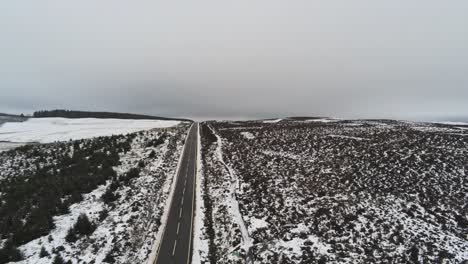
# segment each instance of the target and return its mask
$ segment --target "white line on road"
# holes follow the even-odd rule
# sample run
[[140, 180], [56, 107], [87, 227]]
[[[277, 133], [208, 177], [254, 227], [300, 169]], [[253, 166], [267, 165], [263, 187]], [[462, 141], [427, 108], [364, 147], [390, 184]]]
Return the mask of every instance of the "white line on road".
[[184, 185], [183, 194], [184, 197], [185, 193], [186, 187]]
[[177, 244], [177, 240], [175, 240], [173, 250], [172, 255], [175, 256], [175, 252]]
[[176, 232], [178, 236], [180, 227], [180, 222], [178, 222], [177, 228], [177, 232]]
[[179, 218], [181, 218], [182, 214], [182, 208], [180, 208], [179, 214]]

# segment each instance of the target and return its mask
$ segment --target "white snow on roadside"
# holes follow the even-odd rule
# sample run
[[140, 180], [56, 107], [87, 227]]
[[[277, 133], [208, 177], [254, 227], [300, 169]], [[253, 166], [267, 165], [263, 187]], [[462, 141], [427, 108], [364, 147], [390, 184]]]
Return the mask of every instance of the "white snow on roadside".
[[203, 200], [203, 191], [202, 182], [204, 181], [203, 174], [201, 158], [201, 149], [200, 130], [199, 126], [198, 133], [198, 142], [197, 146], [198, 150], [197, 159], [197, 164], [196, 187], [196, 203], [194, 229], [193, 251], [192, 262], [194, 264], [200, 264], [202, 259], [207, 259], [208, 255], [209, 247], [209, 240], [203, 235], [204, 221], [205, 217], [204, 210], [205, 210]]
[[8, 122], [0, 126], [0, 141], [23, 142], [33, 142], [48, 143], [56, 141], [63, 141], [89, 138], [102, 136], [106, 136], [131, 133], [154, 128], [164, 128], [176, 126], [181, 122], [177, 121], [155, 120], [110, 119], [85, 118], [79, 119], [57, 118], [31, 118], [24, 122]]
[[251, 139], [255, 139], [255, 136], [250, 132], [241, 132], [240, 134], [245, 137], [245, 138], [250, 140]]

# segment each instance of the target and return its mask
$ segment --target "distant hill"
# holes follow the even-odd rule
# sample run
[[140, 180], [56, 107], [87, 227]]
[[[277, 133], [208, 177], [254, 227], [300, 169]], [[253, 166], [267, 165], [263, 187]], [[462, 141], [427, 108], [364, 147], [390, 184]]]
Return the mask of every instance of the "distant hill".
[[320, 117], [304, 116], [294, 116], [292, 117], [287, 117], [287, 119], [301, 121], [310, 120], [319, 119], [323, 119], [328, 117]]
[[79, 111], [71, 110], [66, 110], [58, 109], [56, 110], [46, 110], [38, 111], [34, 112], [33, 117], [38, 118], [52, 117], [75, 118], [88, 118], [119, 119], [140, 119], [163, 120], [170, 120], [185, 121], [192, 122], [192, 120], [179, 118], [171, 118], [155, 116], [135, 114], [126, 113], [104, 112]]
[[468, 117], [465, 117], [461, 116], [459, 117], [455, 117], [439, 118], [434, 121], [443, 122], [459, 122], [468, 123]]
[[17, 115], [2, 113], [0, 113], [0, 125], [6, 122], [22, 122], [28, 119], [25, 117], [21, 115]]
[[0, 113], [0, 116], [7, 117], [22, 117], [19, 115], [9, 114], [5, 113]]

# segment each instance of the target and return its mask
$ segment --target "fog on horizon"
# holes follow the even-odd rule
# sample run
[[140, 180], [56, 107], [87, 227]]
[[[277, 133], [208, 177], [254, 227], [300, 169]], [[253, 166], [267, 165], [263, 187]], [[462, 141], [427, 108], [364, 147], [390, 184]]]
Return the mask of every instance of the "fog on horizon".
[[88, 0], [75, 2], [52, 0], [37, 1], [27, 0], [0, 3], [0, 112], [30, 113], [35, 110], [61, 108], [83, 110], [103, 110], [200, 119], [245, 119], [292, 116], [328, 116], [356, 118], [387, 118], [433, 120], [468, 118], [468, 1], [374, 1], [368, 0], [344, 1], [215, 1], [177, 2]]

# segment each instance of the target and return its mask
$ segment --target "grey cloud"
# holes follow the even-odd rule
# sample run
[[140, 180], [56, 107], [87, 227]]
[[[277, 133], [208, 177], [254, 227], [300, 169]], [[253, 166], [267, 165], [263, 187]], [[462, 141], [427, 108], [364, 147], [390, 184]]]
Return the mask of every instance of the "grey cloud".
[[75, 2], [47, 0], [43, 1], [11, 1], [0, 4], [0, 90], [0, 111], [30, 111], [43, 108], [64, 108], [119, 111], [200, 118], [253, 118], [298, 115], [320, 115], [346, 117], [383, 117], [407, 119], [438, 119], [468, 116], [468, 64], [468, 20], [465, 13], [468, 7], [467, 1], [388, 1], [384, 3], [368, 0], [344, 1], [238, 1], [229, 3], [220, 1], [198, 1], [191, 3], [165, 3], [157, 1], [83, 1]]

